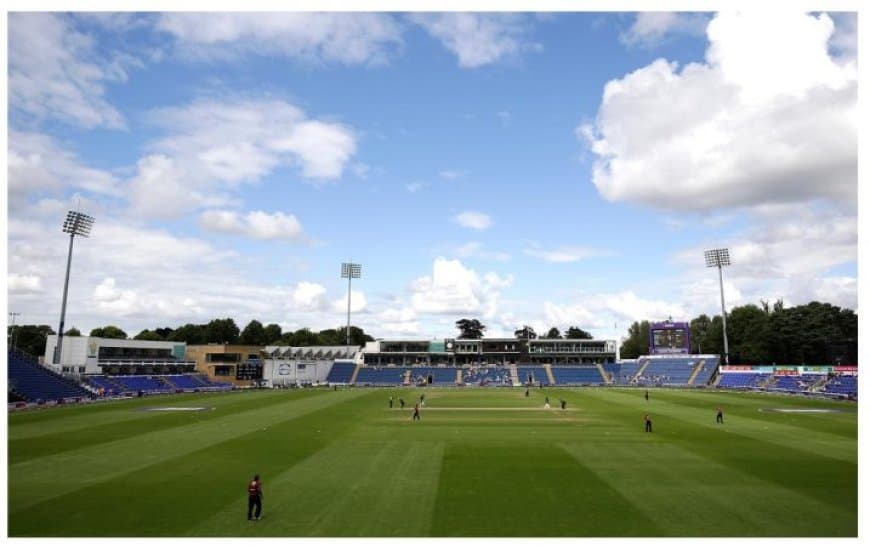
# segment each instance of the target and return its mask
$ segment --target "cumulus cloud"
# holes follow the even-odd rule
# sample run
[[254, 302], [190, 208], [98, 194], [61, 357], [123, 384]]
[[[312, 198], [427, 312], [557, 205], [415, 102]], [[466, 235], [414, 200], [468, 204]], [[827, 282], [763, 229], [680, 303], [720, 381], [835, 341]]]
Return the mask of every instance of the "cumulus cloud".
[[501, 262], [505, 262], [511, 260], [511, 255], [505, 252], [486, 250], [480, 242], [475, 241], [471, 241], [455, 247], [455, 251], [456, 255], [463, 258], [471, 258], [485, 260], [491, 260]]
[[122, 190], [116, 176], [109, 172], [89, 167], [75, 154], [67, 150], [51, 137], [45, 134], [10, 130], [8, 146], [8, 189], [13, 198], [35, 193], [58, 193], [62, 190], [72, 188], [103, 195], [114, 196], [122, 196]]
[[620, 41], [629, 46], [637, 46], [647, 48], [655, 47], [665, 41], [667, 37], [679, 34], [684, 34], [696, 36], [703, 36], [709, 19], [708, 15], [697, 13], [658, 12], [642, 12], [637, 14], [630, 28], [620, 35]]
[[[854, 203], [857, 187], [857, 66], [854, 60], [833, 59], [828, 52], [828, 43], [835, 29], [832, 20], [825, 14], [815, 16], [781, 11], [774, 14], [752, 13], [719, 13], [706, 28], [709, 41], [705, 63], [692, 63], [680, 69], [676, 63], [660, 59], [606, 85], [596, 121], [577, 128], [595, 157], [592, 180], [601, 195], [610, 201], [631, 201], [662, 209], [703, 210], [822, 199]], [[776, 39], [771, 39], [771, 29], [776, 28]]]
[[422, 13], [409, 15], [409, 19], [422, 27], [458, 57], [459, 66], [463, 68], [476, 68], [514, 57], [525, 51], [538, 49], [540, 46], [529, 40], [530, 25], [526, 16], [521, 14], [454, 12], [452, 13]]
[[484, 230], [490, 227], [492, 223], [490, 216], [484, 213], [476, 211], [464, 211], [457, 214], [452, 218], [454, 222], [463, 227], [479, 230]]
[[446, 314], [471, 313], [482, 313], [486, 318], [494, 316], [497, 310], [501, 290], [512, 285], [513, 276], [502, 277], [492, 271], [481, 276], [475, 270], [467, 268], [458, 260], [450, 260], [438, 257], [433, 264], [432, 274], [415, 279], [410, 285], [412, 307], [416, 312]]
[[7, 290], [11, 293], [38, 293], [43, 292], [42, 280], [39, 276], [23, 274], [12, 273], [7, 276]]
[[401, 29], [390, 15], [377, 13], [165, 13], [160, 15], [155, 28], [174, 37], [176, 50], [188, 58], [202, 60], [217, 60], [234, 59], [243, 54], [250, 54], [283, 56], [317, 63], [336, 62], [348, 65], [385, 63], [402, 44]]
[[105, 98], [105, 83], [126, 80], [126, 68], [139, 62], [130, 58], [110, 60], [101, 58], [96, 52], [95, 38], [77, 30], [68, 16], [51, 13], [11, 13], [9, 17], [9, 103], [11, 107], [41, 120], [51, 119], [87, 128], [103, 127], [116, 129], [125, 127], [124, 117]]
[[280, 100], [203, 100], [184, 106], [159, 109], [151, 113], [150, 121], [168, 134], [149, 145], [149, 154], [138, 161], [136, 173], [129, 184], [133, 213], [148, 217], [174, 218], [185, 212], [204, 207], [221, 207], [233, 202], [232, 193], [242, 184], [256, 182], [278, 168], [297, 167], [303, 178], [314, 183], [321, 183], [340, 178], [356, 152], [356, 135], [353, 130], [339, 123], [311, 119], [295, 106]]
[[[351, 293], [351, 313], [357, 313], [366, 311], [367, 307], [367, 300], [364, 292], [352, 290]], [[347, 313], [347, 297], [345, 293], [344, 297], [333, 300], [331, 308], [335, 313]]]
[[326, 297], [326, 288], [318, 283], [306, 282], [299, 282], [292, 295], [292, 300], [294, 304], [299, 310], [306, 311], [316, 311], [325, 309], [328, 305]]
[[200, 225], [207, 230], [247, 236], [256, 239], [279, 240], [297, 240], [302, 234], [302, 227], [294, 215], [288, 215], [281, 212], [269, 213], [262, 211], [252, 211], [243, 216], [234, 211], [222, 210], [207, 210], [200, 215]]

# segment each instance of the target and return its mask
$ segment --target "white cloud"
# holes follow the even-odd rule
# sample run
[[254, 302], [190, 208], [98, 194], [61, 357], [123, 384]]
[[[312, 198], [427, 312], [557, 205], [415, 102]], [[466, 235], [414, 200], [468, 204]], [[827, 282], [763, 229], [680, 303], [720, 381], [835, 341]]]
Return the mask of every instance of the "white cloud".
[[[823, 199], [855, 203], [857, 184], [857, 66], [853, 60], [834, 61], [826, 48], [834, 29], [830, 17], [778, 11], [774, 14], [718, 14], [706, 29], [710, 43], [705, 64], [689, 64], [681, 69], [662, 59], [607, 84], [595, 123], [578, 127], [578, 135], [585, 139], [596, 158], [592, 179], [601, 195], [611, 201], [633, 201], [662, 209], [701, 210]], [[776, 39], [771, 39], [772, 28], [776, 28]]]
[[[351, 293], [351, 313], [357, 313], [367, 310], [367, 298], [363, 292], [352, 290]], [[333, 300], [331, 309], [336, 313], [347, 313], [347, 297], [346, 293], [343, 297]]]
[[27, 194], [43, 192], [56, 193], [68, 188], [74, 188], [97, 194], [116, 196], [123, 195], [116, 176], [108, 172], [88, 167], [73, 153], [60, 146], [52, 137], [38, 133], [32, 133], [9, 130], [8, 169], [8, 189], [13, 198], [22, 197]]
[[222, 210], [207, 210], [200, 215], [200, 225], [208, 230], [247, 236], [256, 239], [279, 240], [298, 240], [302, 234], [302, 227], [294, 215], [288, 215], [281, 212], [269, 213], [262, 211], [252, 211], [243, 216], [234, 211]]
[[11, 293], [39, 293], [44, 291], [42, 284], [42, 280], [38, 275], [33, 275], [10, 273], [7, 277], [7, 290]]
[[467, 268], [458, 260], [450, 260], [439, 257], [434, 261], [432, 274], [415, 279], [409, 286], [412, 296], [412, 307], [416, 312], [448, 314], [465, 313], [483, 313], [485, 319], [496, 315], [501, 290], [512, 285], [513, 276], [501, 277], [492, 271], [482, 276], [475, 271]]
[[401, 335], [416, 334], [420, 333], [420, 322], [417, 317], [417, 313], [411, 307], [402, 307], [398, 308], [388, 308], [376, 314], [378, 331], [383, 331], [385, 335]]
[[348, 65], [359, 64], [382, 64], [402, 45], [400, 28], [390, 15], [377, 13], [228, 13], [161, 13], [156, 28], [175, 37], [177, 51], [189, 58], [207, 60], [236, 58], [242, 54], [251, 54], [284, 56], [314, 63], [336, 62]]
[[151, 154], [139, 160], [137, 173], [130, 182], [131, 205], [135, 214], [148, 217], [174, 218], [185, 212], [204, 207], [220, 207], [233, 203], [232, 193], [242, 184], [255, 182], [277, 169], [285, 167], [299, 167], [304, 178], [316, 184], [339, 178], [356, 152], [356, 135], [351, 129], [339, 123], [310, 119], [299, 108], [280, 100], [240, 100], [201, 100], [183, 107], [164, 108], [151, 113], [151, 120], [168, 134], [149, 146]]
[[422, 190], [428, 186], [428, 184], [424, 182], [420, 181], [416, 181], [409, 183], [405, 186], [408, 192], [412, 193], [416, 193]]
[[292, 300], [294, 304], [299, 310], [306, 311], [316, 311], [323, 310], [328, 306], [328, 302], [326, 298], [326, 288], [318, 283], [304, 282], [299, 282], [292, 295]]
[[105, 100], [105, 83], [113, 81], [122, 81], [126, 79], [125, 67], [131, 65], [129, 57], [107, 61], [97, 56], [94, 38], [75, 29], [67, 16], [50, 13], [13, 13], [8, 15], [9, 77], [9, 103], [11, 107], [23, 111], [39, 120], [53, 119], [91, 129], [97, 127], [124, 128], [125, 123], [122, 115]]
[[604, 250], [589, 247], [575, 246], [564, 246], [551, 249], [544, 249], [537, 246], [533, 246], [524, 250], [524, 253], [530, 256], [536, 257], [552, 263], [574, 263], [592, 257], [605, 255], [607, 254]]
[[453, 169], [448, 169], [440, 171], [439, 176], [446, 180], [455, 180], [463, 177], [467, 174], [465, 171]]
[[484, 213], [476, 211], [464, 211], [452, 217], [454, 222], [463, 227], [479, 230], [485, 230], [492, 226], [492, 222], [491, 217]]
[[686, 34], [694, 36], [703, 36], [709, 19], [708, 15], [697, 13], [656, 12], [642, 12], [637, 14], [632, 26], [625, 32], [620, 35], [620, 39], [625, 45], [650, 48], [661, 44], [668, 36], [676, 34]]
[[457, 55], [460, 68], [475, 68], [515, 57], [525, 51], [539, 49], [540, 46], [529, 41], [527, 36], [530, 29], [526, 16], [521, 14], [455, 12], [451, 13], [427, 14], [422, 13], [409, 15], [409, 19], [422, 27], [432, 36], [441, 41], [442, 45]]
[[646, 320], [664, 320], [671, 316], [675, 319], [687, 317], [687, 308], [681, 304], [657, 299], [646, 299], [629, 290], [616, 293], [608, 293], [584, 295], [580, 302], [568, 303], [544, 302], [544, 313], [546, 324], [555, 325], [563, 328], [574, 325], [587, 329], [611, 331], [614, 323], [622, 323]]

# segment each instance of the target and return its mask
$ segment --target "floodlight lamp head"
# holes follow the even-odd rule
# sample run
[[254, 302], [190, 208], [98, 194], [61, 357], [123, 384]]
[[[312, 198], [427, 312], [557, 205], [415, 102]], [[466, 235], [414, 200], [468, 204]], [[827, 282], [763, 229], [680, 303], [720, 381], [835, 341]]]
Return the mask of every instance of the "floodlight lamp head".
[[706, 265], [708, 267], [721, 267], [730, 265], [730, 259], [729, 252], [727, 248], [719, 249], [708, 250], [704, 252]]
[[79, 212], [69, 211], [67, 216], [64, 222], [62, 232], [70, 234], [74, 236], [76, 235], [84, 237], [88, 237], [95, 218]]
[[342, 266], [341, 278], [361, 278], [361, 265], [353, 263], [343, 263]]

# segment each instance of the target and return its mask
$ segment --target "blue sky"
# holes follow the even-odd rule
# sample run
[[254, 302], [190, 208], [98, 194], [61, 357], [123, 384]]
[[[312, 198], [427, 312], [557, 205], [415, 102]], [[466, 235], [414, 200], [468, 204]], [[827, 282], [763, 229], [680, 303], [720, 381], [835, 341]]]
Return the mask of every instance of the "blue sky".
[[363, 278], [354, 284], [355, 322], [377, 337], [452, 336], [457, 318], [481, 318], [491, 335], [509, 335], [524, 323], [539, 329], [577, 325], [605, 338], [623, 333], [632, 320], [686, 319], [718, 309], [718, 278], [703, 266], [704, 248], [729, 246], [735, 265], [725, 272], [728, 306], [781, 298], [791, 305], [818, 299], [857, 309], [857, 45], [855, 15], [784, 12], [772, 16], [703, 13], [415, 14], [13, 14], [9, 15], [8, 306], [23, 322], [57, 324], [67, 242], [59, 228], [66, 211], [77, 206], [97, 218], [91, 238], [76, 242], [67, 324], [84, 330], [112, 323], [129, 332], [231, 316], [242, 326], [253, 318], [289, 329], [343, 325], [346, 284], [338, 277], [342, 260], [363, 263]]

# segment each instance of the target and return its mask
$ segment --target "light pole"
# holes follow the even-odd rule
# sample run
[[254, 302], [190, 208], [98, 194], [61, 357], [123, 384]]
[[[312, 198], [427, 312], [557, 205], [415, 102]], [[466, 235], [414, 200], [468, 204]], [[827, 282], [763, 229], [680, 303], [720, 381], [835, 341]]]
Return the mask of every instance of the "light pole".
[[70, 234], [68, 257], [66, 271], [58, 336], [58, 341], [53, 358], [53, 364], [60, 364], [62, 352], [62, 347], [67, 297], [74, 237], [77, 235], [85, 238], [89, 237], [94, 218], [88, 215], [75, 211], [69, 211], [63, 226], [62, 232]]
[[708, 250], [704, 253], [707, 267], [717, 267], [719, 272], [720, 292], [723, 326], [724, 351], [725, 355], [725, 365], [729, 364], [729, 353], [727, 333], [727, 325], [726, 312], [724, 298], [724, 292], [722, 272], [722, 267], [731, 265], [730, 260], [729, 252], [727, 248]]
[[348, 279], [348, 293], [347, 316], [346, 345], [346, 351], [349, 355], [350, 335], [350, 324], [351, 302], [351, 284], [352, 278], [361, 278], [361, 265], [350, 262], [342, 264], [341, 277]]
[[10, 338], [9, 342], [12, 349], [16, 348], [15, 347], [15, 318], [21, 314], [17, 312], [8, 312], [9, 316], [11, 317], [10, 334]]

